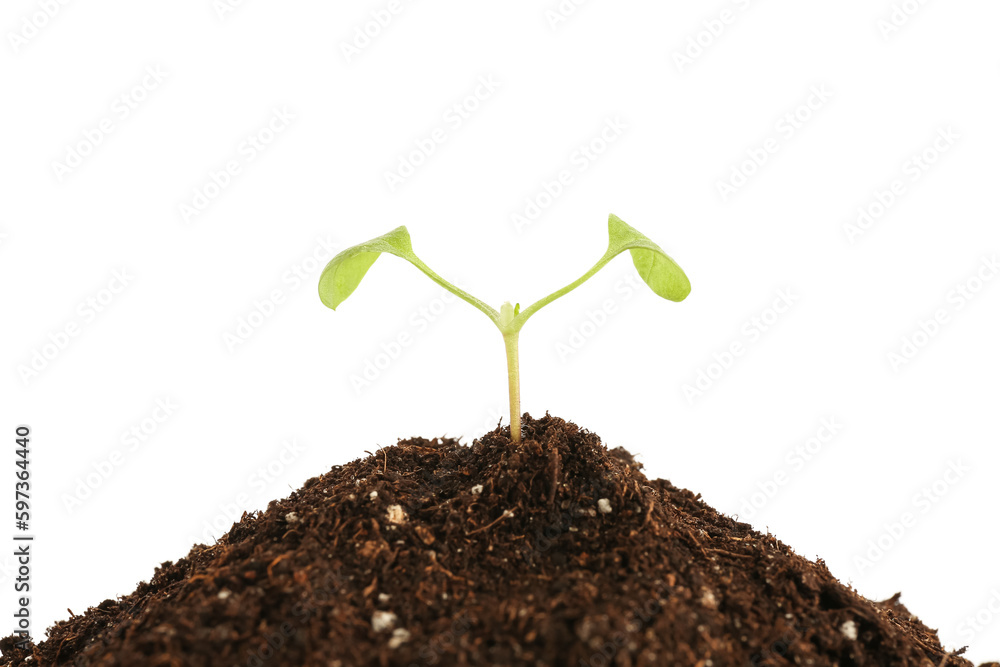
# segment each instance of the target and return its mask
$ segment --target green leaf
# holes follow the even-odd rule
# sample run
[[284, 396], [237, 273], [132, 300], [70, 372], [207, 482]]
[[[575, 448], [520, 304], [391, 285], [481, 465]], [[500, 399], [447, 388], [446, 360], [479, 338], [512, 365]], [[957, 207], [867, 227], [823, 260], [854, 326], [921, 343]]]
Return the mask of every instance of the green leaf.
[[409, 260], [414, 258], [409, 235], [405, 226], [400, 226], [387, 234], [347, 249], [335, 256], [328, 264], [321, 275], [319, 283], [319, 292], [321, 300], [325, 305], [334, 310], [354, 292], [369, 269], [384, 251]]
[[510, 322], [506, 324], [506, 329], [519, 330], [531, 316], [543, 307], [577, 288], [593, 276], [615, 257], [626, 250], [631, 251], [633, 261], [641, 277], [656, 294], [668, 300], [681, 301], [690, 293], [690, 282], [678, 265], [648, 238], [612, 214], [609, 218], [609, 245], [607, 251], [589, 271], [572, 283], [541, 299], [522, 311]]
[[332, 259], [324, 269], [319, 282], [319, 294], [323, 304], [334, 310], [355, 291], [367, 272], [382, 253], [393, 254], [410, 262], [437, 284], [483, 312], [496, 324], [499, 320], [499, 314], [488, 305], [447, 281], [431, 270], [413, 251], [409, 234], [405, 226], [400, 226], [387, 234], [344, 250]]
[[684, 300], [690, 292], [691, 288], [689, 280], [684, 272], [675, 261], [666, 254], [658, 245], [613, 214], [609, 218], [609, 255], [616, 255], [628, 249], [639, 275], [652, 291], [663, 298], [677, 302]]

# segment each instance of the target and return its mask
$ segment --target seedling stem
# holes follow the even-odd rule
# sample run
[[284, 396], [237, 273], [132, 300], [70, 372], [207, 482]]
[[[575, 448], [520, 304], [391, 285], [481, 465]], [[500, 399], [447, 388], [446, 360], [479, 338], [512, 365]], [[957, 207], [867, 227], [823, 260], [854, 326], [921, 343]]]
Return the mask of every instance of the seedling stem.
[[371, 266], [384, 251], [409, 261], [436, 283], [483, 312], [498, 328], [504, 339], [507, 363], [510, 406], [511, 438], [515, 443], [521, 441], [521, 419], [518, 348], [520, 330], [528, 319], [538, 310], [580, 286], [620, 253], [629, 250], [639, 275], [657, 295], [672, 301], [682, 301], [690, 291], [690, 284], [682, 269], [653, 242], [612, 214], [609, 218], [609, 244], [607, 250], [597, 263], [577, 280], [543, 298], [522, 311], [519, 304], [504, 303], [499, 312], [485, 303], [447, 281], [433, 271], [413, 253], [409, 234], [405, 227], [400, 227], [387, 234], [339, 253], [325, 268], [320, 279], [319, 290], [322, 303], [333, 309], [351, 295]]

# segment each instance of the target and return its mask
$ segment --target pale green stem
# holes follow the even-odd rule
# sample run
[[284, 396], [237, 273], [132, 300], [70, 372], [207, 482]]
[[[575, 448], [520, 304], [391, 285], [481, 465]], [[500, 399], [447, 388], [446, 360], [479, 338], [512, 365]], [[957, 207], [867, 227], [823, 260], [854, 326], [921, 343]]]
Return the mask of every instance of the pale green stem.
[[521, 441], [521, 423], [519, 377], [518, 344], [519, 331], [514, 331], [503, 335], [505, 345], [508, 369], [509, 394], [510, 404], [511, 440], [516, 443]]
[[[499, 329], [504, 339], [507, 359], [510, 402], [511, 440], [518, 443], [521, 438], [521, 424], [518, 355], [518, 339], [520, 330], [528, 318], [543, 307], [575, 289], [601, 270], [610, 260], [625, 250], [633, 249], [633, 261], [645, 281], [650, 283], [639, 264], [639, 258], [635, 255], [636, 248], [654, 252], [666, 257], [660, 248], [616, 217], [609, 217], [609, 242], [608, 249], [596, 264], [577, 280], [545, 297], [522, 311], [508, 302], [504, 304], [499, 312], [480, 300], [449, 282], [434, 272], [412, 252], [408, 233], [403, 226], [388, 234], [356, 247], [356, 251], [349, 258], [360, 252], [388, 252], [409, 261], [436, 283], [484, 313]], [[675, 290], [677, 298], [672, 294], [659, 294], [672, 300], [682, 300], [690, 289], [688, 284], [685, 291], [682, 286]], [[355, 283], [348, 292], [352, 291], [371, 262], [355, 278]], [[678, 267], [674, 267], [681, 277], [686, 279]]]
[[499, 315], [497, 311], [472, 295], [449, 282], [432, 270], [421, 260], [414, 255], [404, 257], [413, 264], [435, 282], [487, 315], [495, 325], [500, 326]]
[[617, 253], [610, 247], [597, 263], [577, 280], [538, 301], [523, 311], [515, 314], [515, 309], [508, 301], [498, 312], [483, 302], [442, 278], [414, 255], [409, 254], [404, 257], [437, 283], [486, 314], [500, 330], [504, 338], [507, 362], [510, 406], [511, 440], [516, 443], [521, 441], [521, 421], [519, 375], [518, 342], [520, 330], [529, 317], [543, 307], [575, 289], [601, 270]]
[[515, 317], [510, 326], [518, 331], [528, 318], [540, 309], [545, 306], [575, 289], [585, 282], [594, 275], [610, 261], [617, 253], [613, 253], [610, 249], [605, 254], [593, 267], [577, 280], [538, 301], [522, 311]]
[[546, 305], [575, 289], [585, 282], [607, 264], [616, 255], [609, 250], [588, 272], [572, 283], [540, 300], [525, 310], [516, 315], [509, 301], [501, 308], [497, 322], [504, 339], [507, 359], [510, 402], [511, 440], [519, 443], [521, 439], [521, 420], [519, 378], [518, 339], [520, 329], [531, 315]]

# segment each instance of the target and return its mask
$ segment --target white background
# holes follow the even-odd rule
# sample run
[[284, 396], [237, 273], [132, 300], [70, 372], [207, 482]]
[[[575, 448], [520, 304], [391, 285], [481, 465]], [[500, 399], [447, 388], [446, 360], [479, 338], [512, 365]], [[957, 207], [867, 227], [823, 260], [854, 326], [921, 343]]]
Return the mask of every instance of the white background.
[[[774, 534], [875, 600], [903, 590], [903, 603], [976, 662], [1000, 657], [996, 526], [999, 284], [983, 262], [1000, 252], [996, 196], [1000, 5], [986, 0], [895, 7], [891, 2], [587, 2], [556, 22], [556, 2], [406, 1], [358, 54], [343, 49], [387, 3], [247, 2], [231, 7], [205, 0], [153, 4], [106, 0], [60, 4], [49, 19], [32, 0], [7, 0], [2, 11], [0, 213], [1, 403], [11, 485], [15, 425], [33, 426], [34, 608], [37, 629], [135, 587], [161, 561], [181, 557], [227, 509], [259, 509], [309, 478], [404, 436], [472, 436], [494, 426], [507, 407], [502, 339], [485, 317], [463, 303], [442, 304], [441, 290], [400, 259], [384, 257], [336, 314], [320, 305], [315, 286], [330, 245], [343, 249], [406, 223], [417, 252], [432, 268], [496, 307], [506, 299], [527, 304], [581, 275], [605, 250], [607, 213], [614, 212], [659, 243], [690, 275], [694, 291], [681, 305], [622, 287], [632, 268], [626, 256], [533, 319], [521, 336], [523, 408], [537, 416], [549, 410], [641, 455], [650, 474], [702, 493], [708, 503]], [[394, 191], [385, 178], [438, 128], [447, 139]], [[513, 222], [563, 169], [573, 181], [525, 226]], [[866, 229], [849, 233], [861, 207], [875, 207], [897, 178], [900, 195]], [[829, 417], [843, 426], [802, 466], [792, 461]], [[256, 153], [245, 142], [269, 126], [275, 109], [295, 116]], [[3, 619], [14, 607], [9, 555], [3, 563]], [[212, 175], [234, 159], [241, 170], [224, 188], [212, 189]], [[402, 332], [412, 340], [390, 363], [377, 355]], [[938, 483], [934, 503], [916, 498], [954, 465], [969, 470]], [[351, 383], [370, 361], [384, 367], [359, 391]], [[196, 216], [182, 214], [206, 188], [215, 197]], [[714, 376], [700, 396], [684, 395], [701, 372]], [[737, 169], [750, 174], [725, 198], [719, 191]], [[768, 309], [784, 289], [794, 304], [776, 317]], [[921, 347], [901, 364], [891, 361], [914, 336]], [[939, 309], [944, 319], [931, 337], [918, 334]], [[122, 438], [132, 428], [150, 431], [141, 442]], [[158, 399], [178, 405], [169, 416], [155, 410]], [[735, 342], [744, 352], [729, 363], [724, 353]], [[112, 131], [88, 147], [104, 120]], [[477, 108], [456, 117], [455, 103]], [[985, 626], [962, 625], [978, 613]]]

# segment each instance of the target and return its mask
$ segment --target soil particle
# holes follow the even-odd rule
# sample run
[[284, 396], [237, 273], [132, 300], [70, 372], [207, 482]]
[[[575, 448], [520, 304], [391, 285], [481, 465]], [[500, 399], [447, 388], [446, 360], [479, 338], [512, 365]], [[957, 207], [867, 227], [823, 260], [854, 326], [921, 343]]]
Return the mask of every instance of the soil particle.
[[99, 605], [50, 628], [47, 640], [20, 651], [9, 636], [1, 642], [2, 665], [261, 667], [268, 665], [319, 667], [463, 665], [682, 667], [779, 666], [971, 667], [971, 663], [941, 647], [937, 637], [895, 598], [871, 602], [832, 577], [822, 560], [808, 561], [774, 538], [713, 510], [696, 495], [665, 480], [648, 480], [628, 451], [605, 448], [596, 435], [550, 415], [536, 420], [524, 415], [522, 443], [512, 444], [507, 429], [498, 429], [467, 447], [452, 439], [411, 438], [307, 481], [299, 490], [260, 513], [244, 515], [216, 545], [196, 545], [184, 559], [164, 563], [131, 594]]

